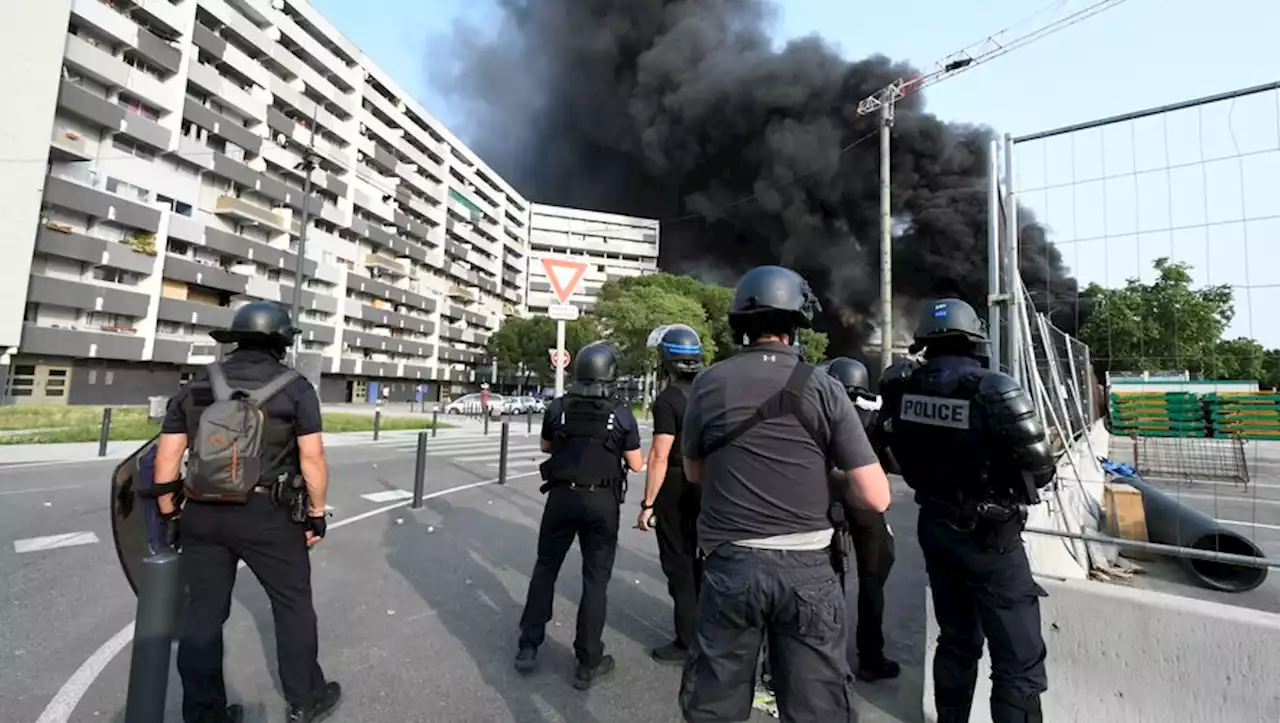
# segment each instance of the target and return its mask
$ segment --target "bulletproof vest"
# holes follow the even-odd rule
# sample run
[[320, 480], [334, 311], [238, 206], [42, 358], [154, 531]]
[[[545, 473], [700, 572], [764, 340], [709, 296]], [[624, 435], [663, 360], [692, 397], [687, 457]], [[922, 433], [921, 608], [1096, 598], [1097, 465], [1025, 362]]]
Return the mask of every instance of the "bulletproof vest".
[[[300, 468], [293, 417], [282, 418], [279, 412], [281, 406], [290, 404], [289, 398], [283, 393], [268, 401], [262, 408], [266, 421], [263, 437], [263, 460], [281, 460], [273, 469], [263, 469], [262, 484], [273, 481], [281, 472], [298, 472]], [[286, 368], [280, 361], [267, 353], [251, 350], [237, 350], [228, 355], [221, 363], [225, 375], [230, 385], [248, 390], [260, 388], [281, 374]], [[205, 374], [189, 383], [190, 392], [186, 395], [184, 408], [188, 438], [193, 439], [198, 431], [201, 412], [215, 401], [212, 388]]]
[[956, 501], [990, 496], [987, 483], [991, 450], [984, 431], [984, 413], [981, 405], [975, 400], [980, 382], [987, 372], [976, 360], [956, 357], [939, 357], [918, 368], [906, 378], [882, 390], [884, 405], [879, 413], [888, 417], [886, 428], [890, 435], [890, 443], [907, 484], [921, 495], [945, 501]]
[[616, 411], [620, 405], [616, 399], [601, 397], [587, 397], [570, 394], [565, 397], [560, 423], [553, 437], [547, 475], [548, 481], [586, 485], [614, 483], [625, 478], [621, 465], [621, 451], [617, 442], [618, 424]]

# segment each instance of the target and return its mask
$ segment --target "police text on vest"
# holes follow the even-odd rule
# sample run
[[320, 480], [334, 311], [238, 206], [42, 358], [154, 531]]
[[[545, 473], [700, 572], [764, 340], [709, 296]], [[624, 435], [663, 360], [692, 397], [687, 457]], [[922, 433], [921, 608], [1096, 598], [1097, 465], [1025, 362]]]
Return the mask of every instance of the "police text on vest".
[[905, 421], [927, 425], [961, 429], [969, 429], [970, 402], [965, 400], [907, 394], [902, 397], [899, 418]]

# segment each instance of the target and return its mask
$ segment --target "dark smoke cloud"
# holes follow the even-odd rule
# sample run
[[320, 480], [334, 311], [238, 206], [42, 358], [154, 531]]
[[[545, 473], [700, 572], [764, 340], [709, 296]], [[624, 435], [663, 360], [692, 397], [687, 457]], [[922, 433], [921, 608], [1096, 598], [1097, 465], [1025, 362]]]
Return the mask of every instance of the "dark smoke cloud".
[[[879, 227], [877, 119], [856, 116], [858, 101], [913, 70], [879, 55], [850, 63], [819, 37], [797, 39], [776, 50], [769, 30], [775, 6], [765, 0], [497, 0], [502, 13], [497, 33], [457, 32], [442, 49], [454, 63], [443, 89], [461, 102], [475, 149], [529, 198], [542, 202], [665, 219], [697, 217], [663, 225], [660, 267], [721, 282], [758, 263], [780, 263], [800, 270], [824, 299], [822, 327], [832, 335], [832, 350], [851, 351], [861, 346], [877, 317]], [[986, 307], [987, 233], [986, 155], [991, 131], [983, 127], [947, 124], [924, 112], [919, 96], [899, 102], [892, 139], [893, 213], [899, 224], [894, 242], [895, 296], [908, 305], [930, 295], [941, 281], [979, 307]], [[1031, 289], [1052, 289], [1064, 327], [1074, 327], [1076, 284], [1042, 231], [1035, 226], [1023, 235], [1022, 268]], [[868, 139], [842, 155], [841, 149], [868, 135]]]

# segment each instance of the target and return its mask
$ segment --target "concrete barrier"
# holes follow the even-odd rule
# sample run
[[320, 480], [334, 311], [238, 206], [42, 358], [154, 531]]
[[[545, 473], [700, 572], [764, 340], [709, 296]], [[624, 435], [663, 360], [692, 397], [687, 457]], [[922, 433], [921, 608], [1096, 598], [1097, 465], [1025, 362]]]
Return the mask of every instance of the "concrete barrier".
[[[1048, 651], [1049, 690], [1043, 698], [1044, 719], [1055, 723], [1113, 721], [1132, 723], [1271, 723], [1280, 720], [1280, 615], [1087, 580], [1037, 578], [1050, 596], [1042, 600], [1042, 624]], [[931, 671], [938, 630], [931, 599], [927, 601], [926, 675], [923, 706], [926, 722], [936, 722]], [[983, 659], [970, 723], [990, 723], [990, 687], [988, 658]]]

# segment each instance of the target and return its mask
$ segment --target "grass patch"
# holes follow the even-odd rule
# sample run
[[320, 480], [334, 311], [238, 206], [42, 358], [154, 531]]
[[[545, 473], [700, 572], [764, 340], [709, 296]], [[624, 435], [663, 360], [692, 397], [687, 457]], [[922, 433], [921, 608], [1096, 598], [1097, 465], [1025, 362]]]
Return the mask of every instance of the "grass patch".
[[[12, 417], [24, 419], [27, 423], [0, 427], [0, 429], [44, 429], [27, 434], [0, 435], [0, 445], [96, 442], [100, 437], [101, 407], [64, 407], [59, 410], [90, 412], [92, 414], [12, 415]], [[145, 408], [125, 407], [113, 409], [110, 437], [111, 441], [139, 441], [148, 439], [159, 432], [159, 424], [148, 422]], [[372, 432], [374, 416], [349, 413], [324, 413], [325, 433]], [[382, 417], [381, 429], [385, 431], [432, 429], [430, 418]], [[15, 408], [0, 408], [0, 418], [7, 422], [11, 417], [3, 414]], [[37, 426], [34, 422], [42, 419], [49, 420]], [[447, 428], [453, 425], [439, 423], [439, 428]], [[35, 410], [45, 410], [50, 408], [29, 407]]]
[[[103, 406], [36, 405], [9, 405], [0, 407], [0, 429], [5, 431], [35, 429], [49, 429], [65, 427], [90, 426], [97, 427], [101, 421]], [[118, 407], [113, 410], [113, 418], [118, 418], [127, 411], [145, 419], [145, 409], [141, 407]]]

